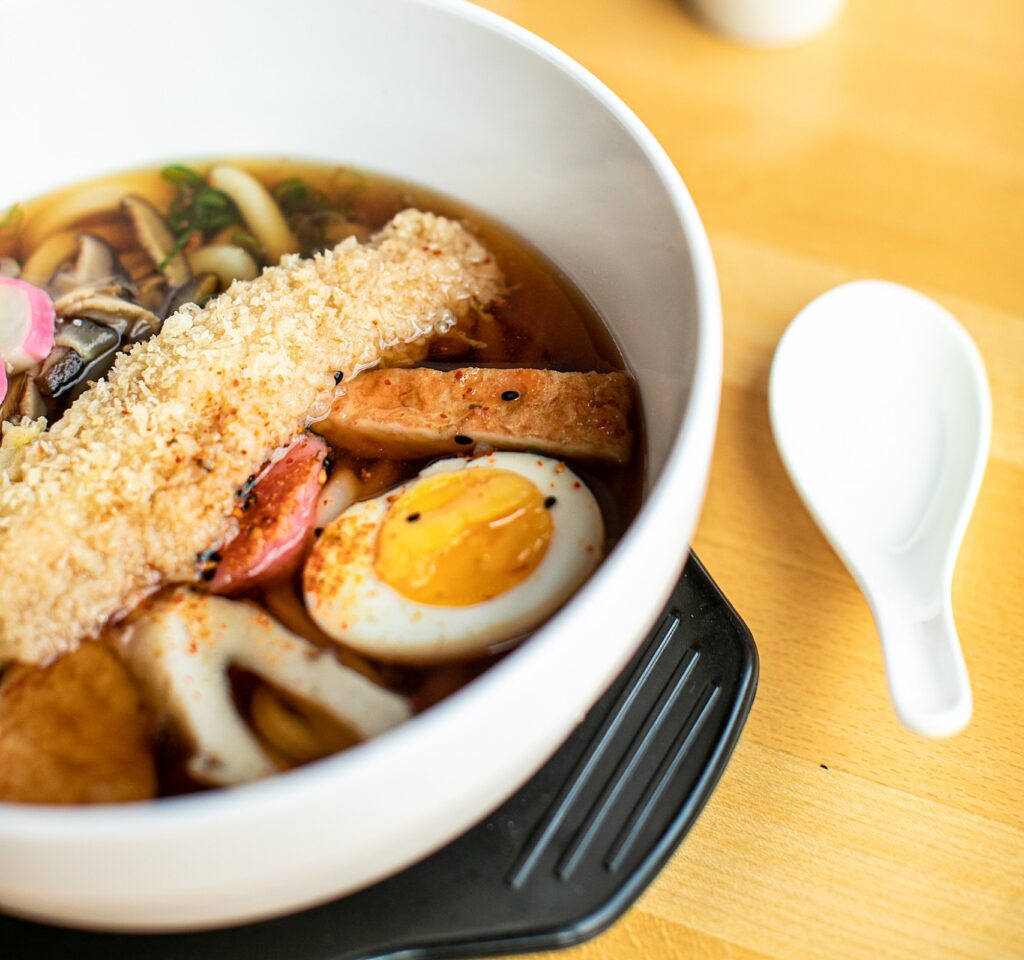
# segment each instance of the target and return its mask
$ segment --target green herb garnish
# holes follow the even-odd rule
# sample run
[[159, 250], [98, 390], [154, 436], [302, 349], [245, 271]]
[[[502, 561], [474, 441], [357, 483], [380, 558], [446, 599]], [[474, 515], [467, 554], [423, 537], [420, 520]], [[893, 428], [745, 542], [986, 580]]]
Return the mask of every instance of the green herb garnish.
[[351, 188], [338, 200], [332, 200], [331, 196], [298, 177], [292, 177], [279, 182], [271, 192], [297, 239], [303, 252], [307, 255], [333, 245], [339, 233], [331, 230], [332, 224], [348, 225], [357, 220], [355, 208], [350, 196], [356, 188]]
[[176, 183], [185, 183], [193, 186], [200, 187], [205, 185], [205, 180], [199, 173], [186, 165], [178, 164], [172, 164], [164, 167], [161, 171], [161, 176], [169, 182]]
[[0, 240], [12, 239], [17, 236], [24, 219], [24, 210], [20, 203], [15, 203], [10, 206], [0, 218]]
[[331, 205], [330, 201], [326, 194], [308, 184], [298, 177], [292, 177], [278, 183], [271, 192], [286, 218], [301, 214], [312, 213], [330, 209]]
[[271, 193], [283, 213], [303, 252], [307, 254], [328, 247], [327, 225], [329, 220], [340, 215], [331, 208], [331, 202], [326, 194], [296, 176], [282, 181], [274, 186]]
[[207, 240], [212, 233], [231, 225], [243, 226], [244, 222], [235, 204], [224, 192], [210, 186], [200, 174], [188, 166], [175, 164], [164, 167], [161, 172], [162, 178], [176, 186], [177, 192], [168, 209], [167, 222], [176, 239], [173, 247], [158, 269], [163, 270], [170, 261], [185, 245], [192, 234], [199, 233]]
[[237, 230], [232, 233], [230, 238], [232, 243], [245, 249], [257, 260], [261, 260], [262, 252], [260, 243], [256, 237], [247, 231], [241, 230]]

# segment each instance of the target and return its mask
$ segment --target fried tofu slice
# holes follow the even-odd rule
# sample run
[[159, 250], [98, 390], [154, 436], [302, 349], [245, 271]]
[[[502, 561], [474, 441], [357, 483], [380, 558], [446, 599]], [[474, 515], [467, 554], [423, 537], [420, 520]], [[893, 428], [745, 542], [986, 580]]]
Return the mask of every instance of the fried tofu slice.
[[556, 457], [623, 463], [631, 456], [632, 434], [629, 423], [633, 400], [632, 383], [625, 373], [585, 373], [532, 369], [465, 368], [447, 372], [426, 368], [377, 370], [359, 377], [335, 402], [328, 417], [312, 427], [333, 444], [361, 457], [405, 459], [471, 452], [478, 443], [505, 450], [534, 450]]
[[448, 332], [486, 307], [504, 291], [504, 279], [491, 254], [459, 223], [418, 210], [401, 211], [365, 246], [351, 239], [311, 259], [287, 256], [251, 281], [237, 282], [202, 308], [189, 304], [167, 319], [158, 335], [120, 355], [107, 377], [85, 391], [49, 431], [18, 449], [13, 466], [0, 466], [0, 661], [44, 663], [99, 632], [110, 619], [124, 614], [163, 584], [196, 581], [201, 573], [196, 557], [230, 540], [237, 531], [233, 511], [246, 480], [329, 408], [339, 383], [380, 362], [386, 349]]
[[149, 719], [135, 685], [123, 664], [106, 646], [93, 641], [44, 668], [11, 666], [0, 679], [0, 801], [77, 804], [144, 800], [156, 795], [156, 778]]

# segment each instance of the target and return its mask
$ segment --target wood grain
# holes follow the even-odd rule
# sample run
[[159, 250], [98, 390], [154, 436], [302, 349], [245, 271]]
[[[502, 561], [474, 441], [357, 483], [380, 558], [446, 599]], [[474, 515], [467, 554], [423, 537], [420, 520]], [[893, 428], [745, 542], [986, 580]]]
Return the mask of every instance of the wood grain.
[[[621, 922], [596, 940], [562, 955], [577, 960], [762, 960], [766, 958], [1024, 958], [1024, 430], [1024, 5], [1018, 0], [936, 3], [932, 0], [852, 0], [837, 26], [812, 44], [767, 52], [733, 45], [702, 29], [676, 0], [486, 0], [482, 3], [560, 46], [607, 82], [648, 124], [681, 170], [709, 230], [722, 288], [726, 348], [721, 420], [710, 488], [694, 546], [759, 641], [762, 671], [758, 700], [733, 762], [699, 822], [662, 875]], [[869, 275], [914, 285], [951, 309], [975, 339], [987, 365], [994, 402], [993, 455], [954, 578], [954, 608], [975, 693], [975, 718], [962, 735], [938, 743], [912, 736], [897, 724], [887, 698], [880, 650], [866, 604], [796, 498], [773, 445], [766, 407], [767, 376], [776, 340], [800, 306], [837, 283]]]

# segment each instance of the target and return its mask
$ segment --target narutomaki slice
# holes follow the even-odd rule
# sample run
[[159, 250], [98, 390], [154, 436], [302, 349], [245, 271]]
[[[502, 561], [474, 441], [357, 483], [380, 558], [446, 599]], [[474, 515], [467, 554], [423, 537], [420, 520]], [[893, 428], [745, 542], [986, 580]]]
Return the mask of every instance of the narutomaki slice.
[[45, 358], [53, 347], [54, 341], [55, 312], [53, 303], [45, 291], [20, 279], [0, 277], [0, 359], [6, 367], [15, 373], [27, 369]]
[[256, 483], [239, 508], [240, 522], [239, 533], [219, 552], [220, 560], [211, 557], [203, 576], [210, 576], [210, 589], [216, 593], [231, 593], [280, 580], [294, 572], [313, 528], [318, 494], [326, 478], [324, 467], [328, 447], [322, 440], [305, 436], [294, 444], [282, 458], [271, 466]]

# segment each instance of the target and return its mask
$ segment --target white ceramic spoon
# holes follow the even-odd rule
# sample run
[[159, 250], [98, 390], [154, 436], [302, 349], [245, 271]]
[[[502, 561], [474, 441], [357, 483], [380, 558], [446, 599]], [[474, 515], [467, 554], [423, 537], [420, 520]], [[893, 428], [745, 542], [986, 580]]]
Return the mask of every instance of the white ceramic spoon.
[[891, 697], [900, 720], [910, 729], [929, 736], [947, 736], [962, 730], [972, 715], [971, 689], [952, 614], [951, 585], [955, 560], [981, 484], [991, 433], [991, 399], [982, 359], [968, 335], [950, 313], [917, 291], [883, 281], [859, 281], [836, 287], [804, 307], [784, 333], [774, 358], [768, 390], [772, 427], [783, 460], [802, 499], [867, 598], [882, 641]]

